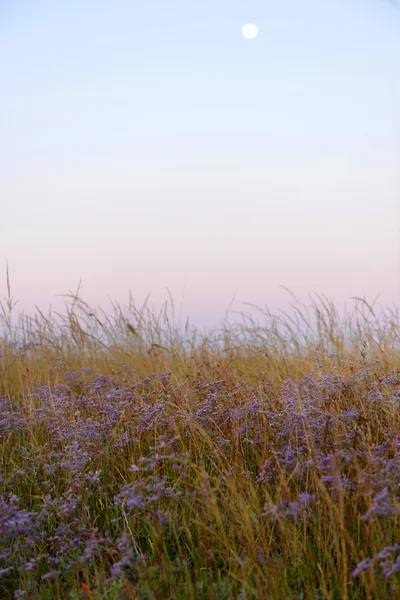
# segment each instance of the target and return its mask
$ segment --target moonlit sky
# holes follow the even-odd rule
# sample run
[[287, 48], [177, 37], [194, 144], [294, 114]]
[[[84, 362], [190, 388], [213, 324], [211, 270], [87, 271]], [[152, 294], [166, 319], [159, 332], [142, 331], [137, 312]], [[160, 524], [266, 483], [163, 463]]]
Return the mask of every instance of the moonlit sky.
[[[400, 90], [400, 10], [385, 0], [211, 0], [84, 1], [2, 0], [0, 7], [0, 297], [6, 294], [5, 264], [8, 260], [13, 295], [19, 310], [60, 309], [66, 300], [57, 296], [76, 289], [82, 278], [81, 296], [91, 305], [109, 306], [108, 298], [127, 304], [130, 289], [138, 306], [151, 291], [150, 303], [157, 307], [167, 296], [166, 287], [194, 324], [212, 326], [222, 319], [234, 296], [233, 310], [244, 310], [243, 302], [286, 308], [288, 294], [279, 285], [286, 286], [302, 300], [315, 291], [341, 303], [355, 295], [386, 304], [400, 304], [398, 177]], [[242, 25], [255, 22], [260, 32], [254, 41], [243, 39]]]

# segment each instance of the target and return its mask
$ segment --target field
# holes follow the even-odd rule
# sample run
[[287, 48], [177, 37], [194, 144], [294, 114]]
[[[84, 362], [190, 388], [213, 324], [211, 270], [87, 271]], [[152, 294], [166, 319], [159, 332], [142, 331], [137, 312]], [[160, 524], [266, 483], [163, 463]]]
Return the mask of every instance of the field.
[[14, 323], [15, 309], [8, 284], [8, 294], [1, 305], [0, 378], [0, 598], [49, 599], [235, 599], [365, 599], [384, 600], [400, 598], [400, 385], [399, 364], [400, 330], [397, 310], [388, 308], [380, 314], [363, 299], [355, 299], [350, 313], [340, 318], [333, 304], [318, 295], [308, 308], [293, 299], [293, 314], [274, 315], [260, 309], [261, 322], [244, 314], [234, 327], [224, 321], [218, 330], [200, 333], [190, 325], [177, 327], [172, 299], [158, 314], [144, 307], [113, 305], [113, 315], [89, 307], [77, 294], [69, 294], [66, 315], [48, 314], [20, 315]]

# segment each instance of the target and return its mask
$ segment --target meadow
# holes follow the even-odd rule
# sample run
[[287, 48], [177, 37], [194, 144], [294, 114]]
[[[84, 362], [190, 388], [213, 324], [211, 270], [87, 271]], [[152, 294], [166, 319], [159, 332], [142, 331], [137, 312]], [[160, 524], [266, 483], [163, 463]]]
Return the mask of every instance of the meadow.
[[259, 309], [260, 319], [243, 314], [234, 326], [224, 320], [218, 329], [201, 333], [189, 324], [178, 328], [172, 299], [157, 313], [146, 304], [137, 309], [132, 299], [125, 308], [114, 303], [111, 315], [90, 306], [76, 293], [68, 296], [65, 314], [17, 314], [7, 277], [7, 293], [1, 304], [0, 386], [0, 598], [46, 599], [234, 599], [367, 599], [384, 600], [400, 598], [400, 380], [399, 369], [400, 329], [397, 308], [386, 308], [379, 313], [364, 299], [354, 299], [351, 310], [341, 317], [332, 302], [316, 294], [307, 307], [293, 297], [292, 313], [271, 314], [267, 309]]

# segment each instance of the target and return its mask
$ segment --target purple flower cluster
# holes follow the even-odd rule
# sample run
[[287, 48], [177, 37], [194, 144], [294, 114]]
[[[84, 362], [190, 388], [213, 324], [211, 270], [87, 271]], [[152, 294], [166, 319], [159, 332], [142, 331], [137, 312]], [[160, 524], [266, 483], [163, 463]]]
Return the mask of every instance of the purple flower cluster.
[[[171, 371], [153, 374], [139, 381], [124, 372], [122, 379], [94, 375], [90, 369], [65, 372], [65, 383], [52, 386], [36, 384], [31, 394], [18, 401], [0, 397], [0, 432], [4, 456], [0, 484], [0, 578], [15, 581], [15, 597], [25, 597], [19, 579], [32, 575], [42, 582], [60, 577], [84, 564], [102, 562], [113, 579], [145, 562], [155, 546], [153, 536], [165, 540], [172, 556], [177, 537], [190, 535], [191, 522], [207, 503], [218, 508], [220, 516], [237, 504], [240, 494], [250, 503], [248, 521], [259, 531], [282, 524], [305, 531], [322, 511], [321, 506], [334, 507], [339, 497], [361, 527], [392, 533], [398, 530], [400, 475], [400, 436], [396, 421], [400, 383], [395, 371], [377, 378], [378, 363], [363, 361], [359, 372], [342, 364], [342, 371], [325, 372], [319, 365], [300, 382], [288, 377], [279, 391], [266, 382], [259, 386], [226, 378], [173, 386]], [[353, 570], [354, 578], [378, 564], [387, 578], [400, 571], [400, 546], [395, 544], [361, 561]], [[269, 564], [264, 550], [254, 551], [259, 565]], [[210, 533], [215, 525], [211, 518], [204, 525]], [[251, 559], [240, 553], [240, 565]], [[247, 536], [238, 533], [239, 547]]]
[[359, 562], [359, 563], [352, 573], [352, 577], [356, 577], [374, 567], [377, 562], [385, 577], [388, 578], [395, 574], [400, 572], [400, 543], [392, 546], [386, 546], [372, 558], [367, 558]]
[[269, 516], [275, 519], [280, 519], [288, 517], [294, 520], [306, 518], [311, 512], [311, 507], [317, 497], [313, 494], [304, 493], [304, 492], [298, 495], [297, 499], [293, 501], [283, 500], [279, 501], [277, 504], [269, 503], [265, 503], [262, 515], [266, 517]]

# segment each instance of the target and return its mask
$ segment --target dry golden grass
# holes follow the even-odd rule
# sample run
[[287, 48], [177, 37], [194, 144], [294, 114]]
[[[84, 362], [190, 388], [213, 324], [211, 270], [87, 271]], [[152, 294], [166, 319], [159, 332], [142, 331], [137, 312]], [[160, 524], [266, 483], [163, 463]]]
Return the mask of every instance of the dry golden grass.
[[[244, 313], [234, 326], [225, 321], [215, 331], [199, 331], [188, 323], [182, 328], [176, 325], [172, 297], [157, 314], [145, 304], [137, 309], [131, 297], [127, 307], [112, 304], [112, 314], [91, 307], [76, 293], [67, 294], [65, 314], [16, 315], [7, 271], [7, 295], [0, 305], [2, 329], [0, 344], [0, 397], [4, 398], [1, 461], [3, 510], [12, 510], [9, 493], [19, 496], [21, 508], [38, 513], [49, 493], [55, 506], [41, 527], [46, 532], [43, 543], [35, 541], [30, 551], [10, 533], [6, 552], [26, 554], [25, 561], [43, 552], [63, 559], [54, 566], [24, 568], [24, 564], [0, 578], [0, 597], [50, 598], [171, 598], [344, 599], [400, 597], [396, 548], [400, 541], [398, 492], [400, 488], [399, 345], [400, 330], [397, 308], [379, 312], [364, 299], [355, 298], [351, 312], [340, 317], [333, 303], [318, 294], [308, 308], [293, 297], [292, 314], [272, 315], [267, 308], [259, 310], [261, 322]], [[62, 540], [50, 551], [52, 535], [76, 502], [77, 552], [65, 548]], [[109, 541], [99, 541], [86, 562], [79, 562], [96, 527]], [[364, 558], [373, 562], [358, 574], [352, 573]], [[129, 497], [138, 507], [128, 509]], [[126, 560], [125, 566], [115, 567], [119, 560]], [[378, 557], [384, 547], [387, 557]]]

